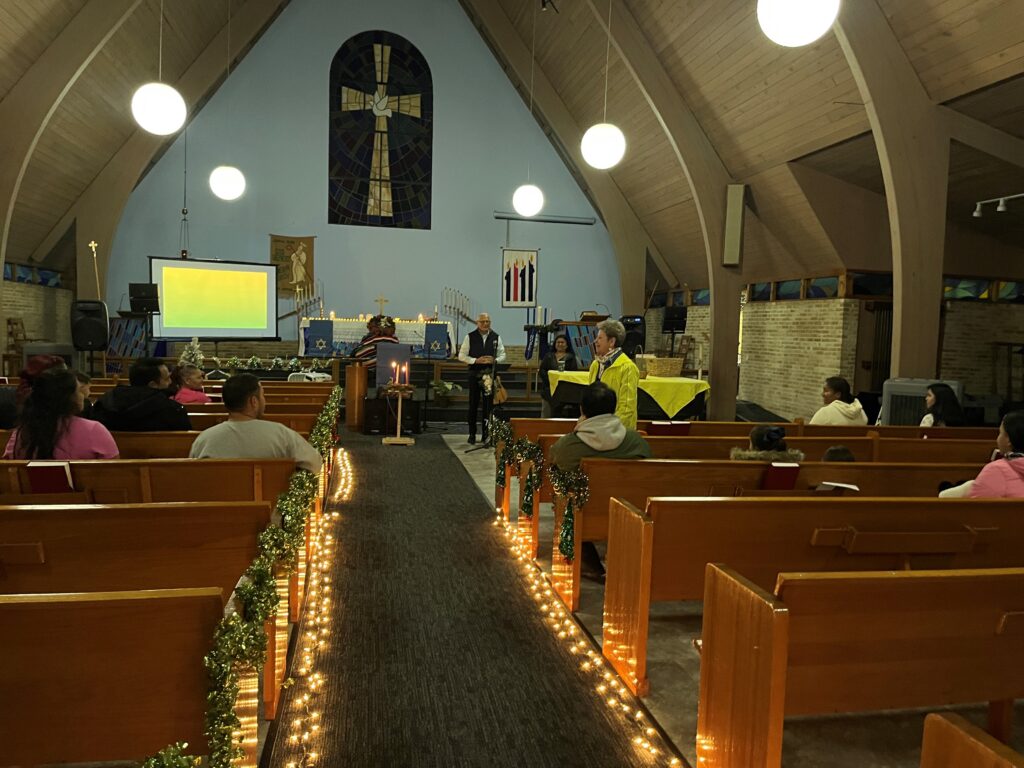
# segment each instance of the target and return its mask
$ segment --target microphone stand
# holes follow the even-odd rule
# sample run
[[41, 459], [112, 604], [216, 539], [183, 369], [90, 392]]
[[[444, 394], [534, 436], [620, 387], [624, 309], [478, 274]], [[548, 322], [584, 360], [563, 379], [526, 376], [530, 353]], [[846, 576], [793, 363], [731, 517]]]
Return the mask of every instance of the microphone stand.
[[[487, 438], [479, 445], [465, 450], [464, 453], [468, 453], [486, 449], [493, 449], [495, 447], [493, 441], [493, 433], [490, 427], [490, 423], [493, 416], [494, 406], [493, 400], [496, 393], [497, 379], [496, 380], [497, 364], [496, 358], [497, 350], [497, 343], [495, 343], [495, 353], [492, 357], [490, 372], [491, 380], [491, 392], [488, 396], [485, 392], [483, 396], [491, 398], [491, 407], [487, 412], [487, 416], [484, 420], [484, 427], [487, 432]], [[475, 434], [475, 423], [473, 427]]]

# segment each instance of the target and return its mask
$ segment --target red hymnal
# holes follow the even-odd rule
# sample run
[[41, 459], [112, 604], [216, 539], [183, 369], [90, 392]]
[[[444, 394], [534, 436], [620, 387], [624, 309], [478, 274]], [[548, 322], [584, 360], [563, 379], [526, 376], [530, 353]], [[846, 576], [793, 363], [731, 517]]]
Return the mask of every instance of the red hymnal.
[[761, 490], [791, 490], [795, 488], [800, 467], [798, 463], [773, 462], [767, 469], [762, 481]]
[[27, 471], [30, 488], [32, 493], [64, 493], [74, 491], [69, 462], [57, 461], [30, 461], [27, 466]]

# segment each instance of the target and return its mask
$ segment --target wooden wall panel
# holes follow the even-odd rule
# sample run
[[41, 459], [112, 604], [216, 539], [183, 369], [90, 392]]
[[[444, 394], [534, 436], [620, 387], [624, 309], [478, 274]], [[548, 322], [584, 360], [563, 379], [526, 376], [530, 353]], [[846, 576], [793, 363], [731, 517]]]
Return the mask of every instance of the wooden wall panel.
[[63, 28], [85, 4], [86, 0], [34, 0], [30, 2], [7, 2], [0, 5], [0, 101], [4, 98], [13, 86], [54, 40]]

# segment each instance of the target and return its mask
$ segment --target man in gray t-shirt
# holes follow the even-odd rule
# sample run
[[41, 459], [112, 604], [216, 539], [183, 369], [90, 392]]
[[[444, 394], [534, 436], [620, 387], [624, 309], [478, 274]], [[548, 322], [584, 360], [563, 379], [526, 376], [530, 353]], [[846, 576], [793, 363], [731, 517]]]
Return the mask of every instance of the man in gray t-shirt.
[[323, 462], [319, 452], [293, 430], [279, 423], [261, 420], [267, 404], [262, 386], [257, 376], [245, 373], [230, 377], [223, 385], [222, 398], [229, 415], [228, 420], [205, 430], [194, 440], [189, 458], [292, 458], [300, 468], [318, 473]]

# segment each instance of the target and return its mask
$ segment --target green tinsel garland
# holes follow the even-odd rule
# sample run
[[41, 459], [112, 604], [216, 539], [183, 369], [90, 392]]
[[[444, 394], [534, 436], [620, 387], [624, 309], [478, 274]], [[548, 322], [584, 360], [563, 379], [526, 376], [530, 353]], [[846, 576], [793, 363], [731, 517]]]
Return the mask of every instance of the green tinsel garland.
[[[274, 614], [279, 602], [274, 574], [275, 569], [293, 570], [297, 562], [297, 553], [304, 543], [306, 516], [318, 489], [317, 475], [304, 470], [296, 470], [289, 479], [288, 489], [278, 497], [276, 508], [281, 517], [281, 525], [269, 527], [258, 536], [259, 554], [246, 571], [247, 581], [238, 587], [237, 594], [242, 606], [241, 613], [232, 615], [220, 621], [213, 640], [212, 649], [203, 660], [210, 683], [207, 696], [206, 735], [209, 748], [208, 768], [230, 768], [231, 762], [244, 754], [232, 735], [241, 725], [233, 710], [239, 694], [239, 675], [246, 669], [262, 670], [269, 642], [263, 624]], [[334, 446], [334, 429], [340, 413], [342, 389], [336, 386], [315, 423], [320, 427], [315, 446], [326, 460]], [[167, 747], [141, 764], [143, 768], [197, 768], [201, 759], [184, 754], [187, 744], [178, 743]]]
[[502, 449], [496, 460], [496, 469], [495, 480], [497, 487], [505, 488], [505, 471], [506, 465], [512, 462], [514, 455], [514, 447], [512, 437], [513, 433], [510, 422], [492, 417], [489, 427], [492, 441], [495, 446], [501, 445]]
[[519, 512], [527, 517], [532, 517], [534, 492], [540, 487], [544, 465], [543, 451], [539, 444], [534, 443], [524, 436], [520, 438], [513, 443], [512, 459], [510, 463], [513, 468], [514, 473], [518, 475], [524, 462], [531, 462], [531, 469], [527, 474], [523, 485], [522, 504]]
[[554, 492], [565, 499], [565, 508], [559, 533], [559, 551], [570, 563], [574, 558], [574, 512], [576, 508], [585, 504], [589, 498], [589, 484], [587, 475], [577, 468], [573, 470], [561, 470], [556, 467], [552, 467], [550, 473], [552, 485]]

